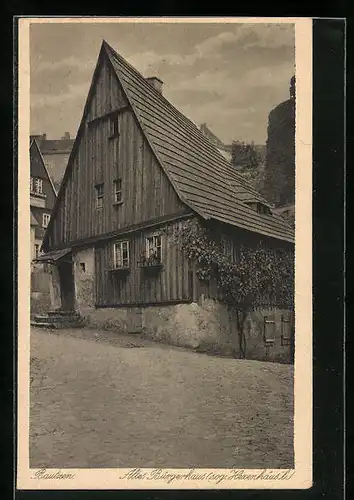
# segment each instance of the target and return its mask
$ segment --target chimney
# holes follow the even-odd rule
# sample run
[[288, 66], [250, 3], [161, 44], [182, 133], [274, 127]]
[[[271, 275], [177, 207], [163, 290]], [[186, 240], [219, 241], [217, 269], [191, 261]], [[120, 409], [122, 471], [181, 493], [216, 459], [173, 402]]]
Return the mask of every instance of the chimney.
[[42, 140], [44, 140], [44, 142], [47, 138], [47, 137], [46, 133], [43, 133], [42, 136]]
[[151, 77], [147, 77], [146, 80], [161, 94], [162, 94], [163, 82], [162, 80], [155, 76]]
[[36, 135], [30, 135], [30, 140], [37, 140], [35, 141], [40, 142], [42, 139], [42, 135], [38, 135], [38, 134]]
[[65, 139], [70, 139], [70, 133], [69, 132], [65, 132], [63, 137], [61, 138], [63, 139], [67, 140]]

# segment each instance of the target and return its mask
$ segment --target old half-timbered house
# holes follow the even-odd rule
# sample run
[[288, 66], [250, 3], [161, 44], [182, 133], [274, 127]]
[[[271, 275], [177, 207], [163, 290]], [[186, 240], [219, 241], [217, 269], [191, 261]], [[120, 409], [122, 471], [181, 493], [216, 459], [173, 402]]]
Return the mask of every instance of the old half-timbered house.
[[30, 159], [30, 230], [31, 234], [30, 241], [31, 248], [30, 252], [31, 260], [31, 315], [47, 310], [50, 305], [50, 276], [48, 272], [48, 266], [34, 261], [39, 257], [44, 235], [50, 219], [52, 210], [55, 204], [57, 194], [51, 178], [43, 159], [36, 140], [31, 138], [29, 151]]
[[32, 259], [38, 257], [45, 232], [50, 220], [52, 210], [55, 204], [57, 194], [51, 178], [47, 170], [36, 140], [32, 139], [30, 142], [30, 200], [31, 222], [31, 251], [31, 255]]
[[[221, 228], [235, 247], [242, 242], [256, 243], [261, 240], [268, 244], [293, 248], [293, 230], [280, 216], [271, 213], [266, 201], [251, 186], [247, 184], [196, 126], [182, 114], [163, 96], [162, 83], [158, 78], [145, 78], [107, 44], [103, 42], [85, 106], [82, 119], [43, 245], [45, 255], [39, 258], [52, 264], [52, 307], [75, 311], [90, 325], [129, 332], [144, 332], [154, 338], [180, 345], [197, 346], [232, 343], [233, 324], [226, 311], [226, 306], [216, 300], [212, 291], [199, 282], [193, 267], [168, 235], [184, 221], [193, 218], [212, 223]], [[265, 346], [261, 343], [260, 347], [254, 348], [252, 356], [261, 357]], [[254, 335], [257, 346], [259, 331], [251, 324], [248, 335]], [[279, 341], [277, 356], [289, 348], [281, 347]]]

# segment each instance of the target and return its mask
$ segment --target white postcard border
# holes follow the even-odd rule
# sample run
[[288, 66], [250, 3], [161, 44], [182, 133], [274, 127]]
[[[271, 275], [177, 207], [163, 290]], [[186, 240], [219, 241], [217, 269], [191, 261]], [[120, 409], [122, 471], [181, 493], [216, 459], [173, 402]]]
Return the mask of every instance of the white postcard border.
[[[304, 489], [312, 486], [312, 19], [307, 18], [125, 18], [23, 17], [19, 19], [18, 47], [19, 51], [18, 164], [18, 384], [17, 489], [54, 489], [216, 489]], [[78, 22], [89, 23], [135, 22], [232, 23], [295, 23], [296, 58], [296, 225], [295, 320], [296, 335], [295, 352], [295, 401], [294, 424], [295, 470], [265, 469], [111, 469], [29, 469], [29, 371], [30, 351], [29, 346], [30, 318], [29, 312], [30, 268], [30, 251], [29, 165], [28, 144], [30, 132], [29, 121], [29, 28], [31, 23], [50, 23]]]

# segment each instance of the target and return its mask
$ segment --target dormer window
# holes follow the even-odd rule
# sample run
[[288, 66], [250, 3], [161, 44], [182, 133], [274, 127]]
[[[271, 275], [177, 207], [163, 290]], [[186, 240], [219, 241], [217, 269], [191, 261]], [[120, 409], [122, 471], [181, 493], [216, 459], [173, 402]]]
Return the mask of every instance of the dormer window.
[[271, 211], [269, 207], [268, 206], [261, 203], [258, 203], [257, 206], [257, 212], [263, 214], [270, 215], [271, 213]]
[[265, 205], [265, 204], [258, 201], [246, 201], [246, 204], [249, 206], [258, 213], [260, 214], [271, 215], [272, 212], [271, 211], [268, 205]]

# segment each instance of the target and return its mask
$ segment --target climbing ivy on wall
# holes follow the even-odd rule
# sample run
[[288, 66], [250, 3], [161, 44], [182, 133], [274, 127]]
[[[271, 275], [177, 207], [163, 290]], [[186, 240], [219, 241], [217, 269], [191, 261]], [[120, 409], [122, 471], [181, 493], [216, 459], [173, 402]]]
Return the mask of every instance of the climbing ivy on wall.
[[179, 245], [187, 258], [196, 263], [196, 272], [199, 279], [205, 281], [215, 280], [222, 299], [232, 306], [236, 313], [240, 357], [245, 358], [247, 349], [244, 329], [246, 317], [250, 312], [265, 306], [293, 309], [294, 297], [294, 253], [280, 248], [269, 248], [261, 244], [254, 247], [248, 247], [242, 244], [238, 249], [236, 259], [226, 253], [221, 239], [215, 235], [214, 231], [193, 220], [184, 222], [173, 234], [174, 242]]

